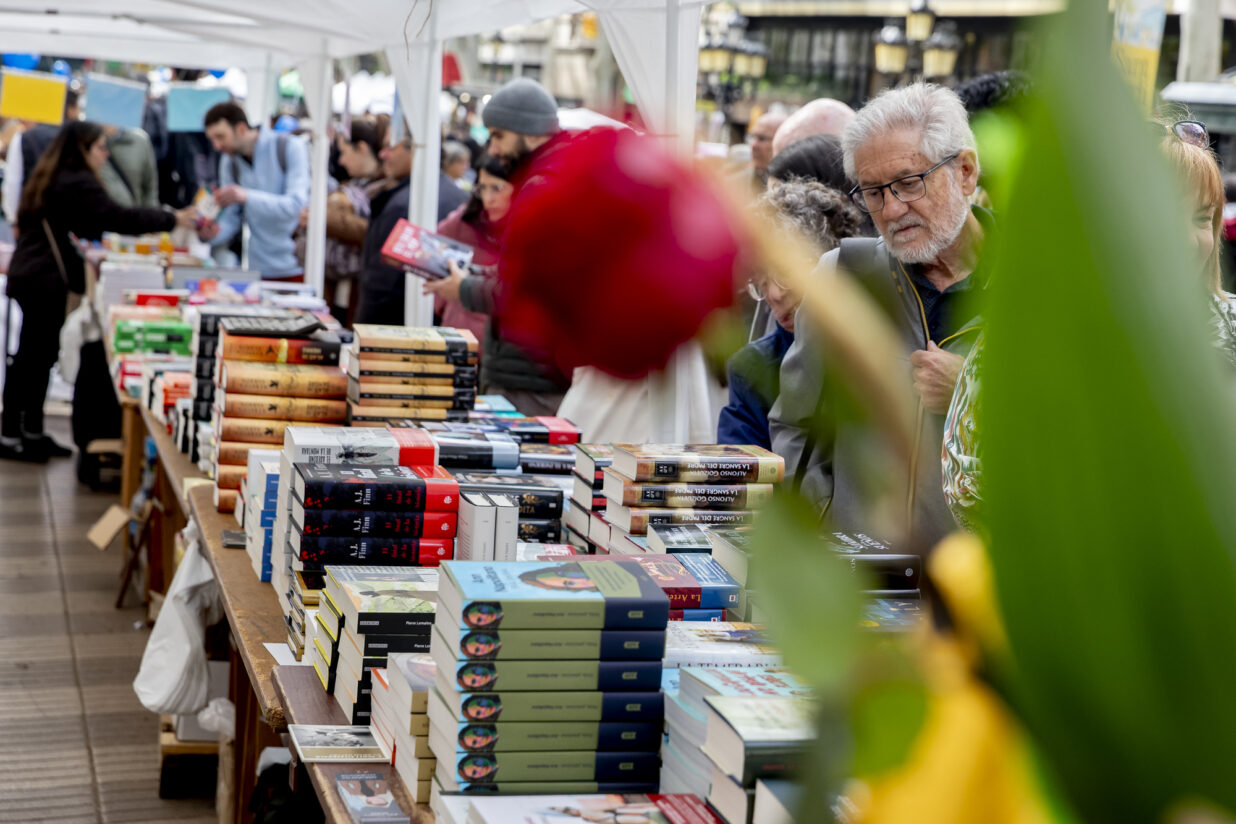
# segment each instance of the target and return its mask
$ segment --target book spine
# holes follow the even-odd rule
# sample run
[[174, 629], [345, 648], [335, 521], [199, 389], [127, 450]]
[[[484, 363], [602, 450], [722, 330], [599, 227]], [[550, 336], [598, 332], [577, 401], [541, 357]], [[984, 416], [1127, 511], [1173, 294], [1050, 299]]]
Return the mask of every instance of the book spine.
[[807, 747], [803, 745], [761, 744], [746, 742], [744, 749], [745, 759], [740, 783], [746, 788], [754, 787], [756, 780], [762, 778], [785, 778], [794, 776], [805, 760]]
[[402, 420], [425, 420], [466, 422], [468, 415], [468, 411], [425, 407], [375, 406], [347, 403], [346, 408], [349, 422], [360, 424], [368, 423], [383, 426]]
[[291, 425], [289, 421], [266, 419], [251, 419], [229, 416], [219, 418], [216, 436], [220, 441], [248, 442], [254, 444], [277, 444], [281, 447], [284, 441], [284, 430]]
[[571, 474], [573, 470], [573, 459], [569, 456], [555, 456], [532, 454], [522, 454], [520, 458], [520, 465], [524, 472], [532, 474]]
[[459, 721], [527, 721], [534, 722], [567, 721], [656, 722], [663, 718], [663, 697], [661, 692], [473, 692], [455, 693], [452, 698], [459, 701]]
[[458, 724], [453, 743], [459, 753], [520, 751], [524, 752], [547, 751], [656, 751], [661, 746], [662, 730], [658, 725], [649, 723], [581, 722], [562, 722], [539, 724], [513, 722], [490, 724]]
[[771, 500], [774, 488], [772, 484], [668, 484], [622, 483], [622, 501], [625, 506], [657, 506], [671, 508], [722, 509], [753, 509], [765, 505]]
[[272, 363], [338, 365], [342, 345], [337, 341], [323, 341], [311, 339], [297, 339], [232, 335], [224, 333], [220, 336], [219, 353], [224, 360], [231, 360]]
[[427, 613], [371, 613], [362, 615], [357, 619], [360, 631], [365, 634], [393, 634], [411, 635], [418, 640], [408, 642], [415, 647], [409, 651], [426, 653], [430, 652], [431, 634], [423, 631], [434, 623], [434, 612]]
[[224, 415], [244, 418], [271, 419], [294, 421], [336, 423], [345, 419], [347, 412], [347, 405], [345, 401], [268, 396], [224, 394], [222, 410]]
[[226, 391], [240, 394], [284, 396], [303, 398], [340, 399], [345, 397], [347, 389], [347, 378], [334, 367], [324, 367], [314, 373], [294, 372], [277, 372], [270, 370], [247, 367], [242, 361], [230, 362], [225, 361], [221, 373], [221, 385]]
[[393, 512], [366, 510], [316, 510], [306, 509], [303, 514], [305, 522], [301, 525], [304, 536], [397, 536], [415, 538], [453, 539], [456, 535], [457, 513], [417, 512]]
[[241, 480], [243, 480], [247, 473], [247, 465], [218, 465], [216, 468], [216, 486], [221, 490], [232, 490], [234, 493], [239, 489]]
[[744, 524], [749, 523], [753, 515], [752, 511], [742, 510], [659, 509], [630, 508], [630, 533], [639, 535], [646, 534], [649, 525], [672, 524]]
[[726, 620], [726, 609], [670, 609], [669, 621], [698, 621], [721, 622]]
[[438, 351], [423, 351], [388, 348], [367, 348], [361, 345], [358, 349], [358, 355], [366, 362], [386, 362], [410, 364], [440, 364], [458, 367], [465, 366], [476, 366], [479, 357], [474, 353], [449, 353]]
[[456, 753], [453, 768], [457, 778], [466, 781], [481, 782], [501, 774], [504, 781], [515, 781], [535, 779], [550, 775], [561, 780], [604, 781], [656, 781], [659, 775], [660, 764], [658, 754], [650, 752], [557, 751], [553, 752]]
[[783, 473], [783, 462], [774, 458], [741, 458], [715, 459], [689, 455], [680, 455], [655, 459], [636, 455], [636, 471], [632, 481], [677, 481], [687, 483], [774, 483], [780, 480]]
[[237, 442], [231, 441], [220, 441], [217, 446], [216, 457], [217, 463], [224, 465], [242, 465], [247, 467], [249, 453], [251, 449], [271, 449], [271, 444]]
[[452, 540], [446, 539], [396, 540], [385, 538], [357, 538], [318, 536], [309, 536], [300, 538], [300, 547], [297, 556], [301, 561], [324, 564], [337, 563], [361, 563], [369, 565], [410, 565], [418, 563], [422, 554], [451, 550]]
[[308, 509], [329, 509], [455, 512], [458, 507], [458, 493], [456, 484], [448, 481], [436, 482], [422, 479], [402, 478], [397, 481], [378, 478], [345, 480], [323, 479], [310, 479], [305, 481], [303, 505]]
[[438, 396], [415, 396], [391, 393], [376, 393], [350, 390], [347, 394], [348, 400], [359, 407], [373, 407], [413, 409], [467, 410], [472, 408], [472, 396], [460, 396], [443, 398]]
[[520, 519], [517, 526], [517, 541], [527, 543], [557, 543], [561, 541], [562, 534], [561, 521], [548, 519]]
[[450, 676], [458, 689], [466, 691], [491, 690], [518, 691], [580, 690], [595, 691], [655, 691], [660, 689], [662, 667], [659, 661], [509, 661], [477, 661], [457, 662]]
[[460, 660], [503, 660], [510, 659], [543, 660], [573, 659], [586, 660], [660, 660], [665, 651], [666, 635], [664, 630], [570, 630], [548, 633], [537, 630], [463, 630], [455, 653]]

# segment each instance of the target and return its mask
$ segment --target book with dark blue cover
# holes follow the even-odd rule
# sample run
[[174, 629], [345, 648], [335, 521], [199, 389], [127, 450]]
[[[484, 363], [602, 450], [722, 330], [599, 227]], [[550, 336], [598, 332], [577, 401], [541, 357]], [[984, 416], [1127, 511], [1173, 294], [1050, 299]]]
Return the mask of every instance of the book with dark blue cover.
[[508, 779], [514, 781], [537, 780], [549, 775], [559, 780], [605, 781], [657, 781], [661, 764], [657, 752], [536, 751], [520, 752], [460, 753], [452, 760], [456, 779], [472, 783], [495, 782]]
[[453, 738], [459, 755], [476, 752], [568, 750], [603, 751], [658, 751], [662, 742], [663, 726], [656, 723], [574, 722], [522, 723], [458, 723]]
[[717, 560], [705, 553], [681, 553], [674, 556], [700, 584], [700, 608], [719, 608], [723, 609], [737, 606], [741, 587]]
[[304, 536], [385, 536], [415, 538], [452, 539], [456, 536], [457, 512], [445, 512], [320, 509], [306, 509], [298, 499], [292, 498], [292, 521]]
[[666, 636], [663, 630], [627, 630], [617, 629], [559, 630], [549, 633], [538, 630], [461, 628], [452, 630], [444, 629], [443, 638], [447, 640], [457, 660], [541, 660], [572, 659], [635, 660], [661, 660], [665, 652]]

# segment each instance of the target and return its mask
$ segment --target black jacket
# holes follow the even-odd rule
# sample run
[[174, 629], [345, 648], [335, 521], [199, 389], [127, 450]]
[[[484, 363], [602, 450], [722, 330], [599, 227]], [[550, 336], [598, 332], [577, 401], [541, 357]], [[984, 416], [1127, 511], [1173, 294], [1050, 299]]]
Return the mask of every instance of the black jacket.
[[67, 276], [67, 289], [77, 293], [85, 292], [84, 260], [69, 238], [70, 233], [86, 240], [98, 240], [105, 231], [134, 235], [172, 230], [175, 226], [175, 215], [169, 211], [151, 208], [129, 208], [118, 205], [108, 196], [98, 178], [87, 169], [60, 172], [52, 181], [45, 193], [43, 209], [32, 213], [22, 212], [17, 216], [20, 233], [8, 272], [8, 294], [14, 295], [20, 292], [51, 288], [58, 290], [66, 287], [43, 224], [45, 219], [59, 248]]
[[360, 277], [360, 298], [355, 323], [387, 323], [402, 324], [405, 292], [405, 274], [402, 269], [382, 263], [381, 248], [399, 220], [409, 215], [410, 179], [405, 178], [392, 188], [379, 193], [371, 199], [371, 215], [362, 249], [362, 267]]

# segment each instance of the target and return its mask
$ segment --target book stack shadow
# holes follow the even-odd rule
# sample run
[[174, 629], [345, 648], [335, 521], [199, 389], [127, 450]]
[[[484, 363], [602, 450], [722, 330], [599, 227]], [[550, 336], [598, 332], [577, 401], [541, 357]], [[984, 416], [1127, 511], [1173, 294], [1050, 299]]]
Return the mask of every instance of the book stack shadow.
[[659, 774], [659, 749], [663, 723], [662, 668], [669, 603], [662, 591], [640, 566], [632, 564], [531, 562], [450, 562], [443, 564], [431, 652], [438, 671], [429, 699], [430, 747], [436, 756], [435, 793], [592, 793], [655, 792]]

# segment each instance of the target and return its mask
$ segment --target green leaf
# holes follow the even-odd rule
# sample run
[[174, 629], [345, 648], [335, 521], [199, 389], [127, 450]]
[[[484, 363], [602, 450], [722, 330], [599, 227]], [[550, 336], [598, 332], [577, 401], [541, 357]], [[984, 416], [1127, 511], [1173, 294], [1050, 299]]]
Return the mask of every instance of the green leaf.
[[760, 608], [767, 614], [770, 632], [784, 654], [785, 663], [827, 697], [833, 696], [848, 678], [859, 647], [860, 603], [856, 583], [845, 565], [830, 551], [823, 547], [819, 538], [819, 516], [803, 498], [785, 493], [776, 497], [760, 514], [756, 524], [752, 574]]
[[1049, 33], [1037, 100], [1027, 106], [1023, 166], [1013, 185], [993, 282], [980, 414], [995, 582], [1010, 644], [1010, 666], [997, 675], [1066, 796], [1084, 821], [1152, 822], [1182, 797], [1202, 798], [1236, 810], [1236, 622], [1231, 617], [1236, 598], [1236, 436], [1232, 381], [1211, 344], [1203, 281], [1185, 238], [1185, 222], [1193, 210], [1153, 145], [1145, 120], [1107, 58], [1111, 31], [1105, 3], [1072, 3]]
[[904, 762], [926, 718], [928, 705], [926, 688], [919, 682], [890, 680], [872, 684], [859, 691], [852, 702], [851, 723], [854, 739], [854, 772], [859, 775], [874, 775], [897, 766]]

